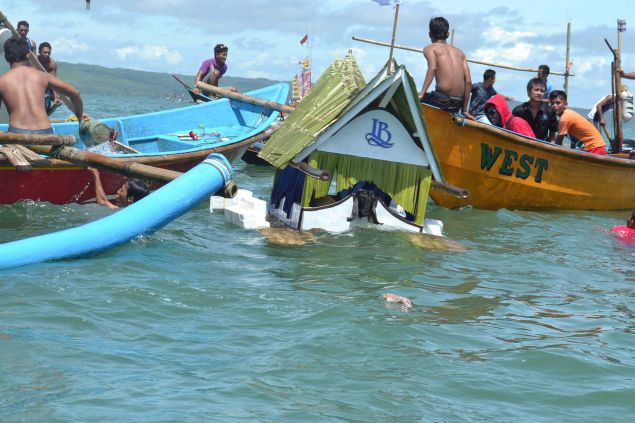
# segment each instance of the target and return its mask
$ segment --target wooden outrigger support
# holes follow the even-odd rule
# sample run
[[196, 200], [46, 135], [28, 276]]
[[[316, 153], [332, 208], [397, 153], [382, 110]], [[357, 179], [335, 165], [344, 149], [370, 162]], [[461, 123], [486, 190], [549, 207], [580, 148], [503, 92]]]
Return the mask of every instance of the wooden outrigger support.
[[566, 51], [565, 68], [565, 72], [564, 91], [568, 96], [568, 84], [569, 80], [570, 70], [572, 64], [570, 61], [570, 50], [571, 28], [571, 21], [567, 25]]
[[[539, 69], [515, 67], [507, 65], [497, 64], [481, 61], [473, 60], [468, 58], [467, 61], [471, 63], [484, 65], [494, 67], [519, 71], [532, 72], [536, 73]], [[391, 47], [391, 44], [370, 39], [353, 36], [352, 38], [353, 40], [376, 45], [388, 47]], [[394, 48], [421, 53], [423, 53], [423, 49], [413, 47], [398, 45], [394, 44]], [[567, 76], [575, 76], [572, 74], [554, 72], [550, 72], [550, 75]]]
[[621, 85], [621, 76], [619, 72], [621, 69], [621, 32], [625, 30], [625, 20], [618, 19], [617, 24], [618, 22], [618, 49], [614, 49], [606, 38], [604, 40], [614, 57], [614, 60], [611, 65], [611, 71], [612, 93], [615, 103], [613, 112], [614, 134], [614, 138], [611, 146], [614, 153], [620, 153], [622, 150], [622, 142], [623, 138], [622, 123]]

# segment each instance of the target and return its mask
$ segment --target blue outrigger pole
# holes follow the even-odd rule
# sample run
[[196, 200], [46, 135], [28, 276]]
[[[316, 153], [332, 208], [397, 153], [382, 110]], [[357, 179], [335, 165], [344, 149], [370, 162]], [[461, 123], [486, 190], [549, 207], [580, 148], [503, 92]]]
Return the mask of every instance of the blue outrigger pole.
[[224, 188], [233, 186], [231, 166], [225, 157], [220, 154], [214, 153], [201, 163], [171, 182], [137, 202], [106, 217], [78, 227], [16, 241], [0, 244], [0, 269], [4, 269], [47, 261], [80, 257], [99, 253], [129, 241], [141, 235], [152, 233], [196, 206], [204, 199]]

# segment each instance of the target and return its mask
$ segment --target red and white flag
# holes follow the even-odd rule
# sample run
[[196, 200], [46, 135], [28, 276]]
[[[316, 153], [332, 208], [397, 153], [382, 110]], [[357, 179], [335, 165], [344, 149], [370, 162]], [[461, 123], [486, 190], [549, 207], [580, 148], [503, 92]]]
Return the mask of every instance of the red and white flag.
[[308, 41], [308, 34], [307, 34], [300, 40], [300, 44], [303, 45]]

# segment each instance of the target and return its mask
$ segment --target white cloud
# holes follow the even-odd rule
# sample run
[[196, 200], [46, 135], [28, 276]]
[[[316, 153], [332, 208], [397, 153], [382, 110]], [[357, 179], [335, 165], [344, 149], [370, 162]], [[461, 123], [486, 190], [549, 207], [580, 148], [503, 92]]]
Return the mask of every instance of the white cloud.
[[79, 52], [84, 52], [89, 51], [89, 46], [86, 44], [78, 41], [74, 39], [63, 37], [57, 37], [51, 42], [53, 49], [53, 56], [62, 55], [70, 55]]
[[529, 59], [531, 57], [535, 47], [531, 44], [523, 42], [519, 42], [512, 46], [504, 48], [480, 48], [474, 51], [471, 57], [475, 60], [490, 62], [501, 62], [500, 58], [505, 58], [508, 62], [515, 63]]
[[169, 50], [166, 46], [148, 45], [143, 45], [142, 47], [134, 46], [128, 46], [116, 49], [115, 48], [115, 53], [118, 58], [123, 61], [127, 60], [129, 56], [133, 58], [140, 58], [144, 60], [157, 61], [163, 60], [169, 64], [173, 65], [179, 63], [183, 60], [183, 56], [176, 50]]
[[532, 32], [512, 31], [507, 31], [502, 28], [495, 26], [489, 28], [482, 33], [483, 39], [490, 41], [496, 42], [500, 44], [507, 43], [516, 43], [523, 40], [527, 38], [532, 38], [537, 36], [537, 34]]

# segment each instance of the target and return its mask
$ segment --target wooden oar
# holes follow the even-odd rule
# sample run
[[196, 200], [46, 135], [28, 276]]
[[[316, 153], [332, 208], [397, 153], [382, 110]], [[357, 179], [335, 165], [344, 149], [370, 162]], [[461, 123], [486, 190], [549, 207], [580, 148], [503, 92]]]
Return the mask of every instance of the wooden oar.
[[73, 163], [98, 168], [132, 177], [137, 177], [159, 182], [169, 182], [181, 175], [183, 173], [151, 166], [145, 165], [132, 161], [116, 159], [66, 146], [59, 147], [37, 146], [29, 146], [30, 149], [38, 153], [61, 159]]
[[174, 78], [186, 88], [190, 94], [193, 100], [196, 100], [196, 97], [199, 97], [206, 101], [213, 101], [213, 99], [204, 95], [199, 93], [195, 93], [191, 87], [189, 86], [182, 80], [177, 76], [173, 74], [172, 73], [173, 78]]
[[601, 125], [602, 128], [609, 141], [610, 142], [611, 142], [611, 138], [609, 133], [605, 125]]
[[[0, 22], [14, 35], [20, 36], [16, 29], [4, 14], [0, 10]], [[29, 48], [28, 58], [31, 63], [39, 70], [47, 73], [47, 71], [39, 61], [37, 57], [33, 51]], [[69, 98], [60, 93], [58, 93], [61, 99], [68, 108], [74, 113], [74, 109], [71, 102]]]
[[224, 97], [268, 108], [282, 112], [290, 113], [296, 110], [292, 107], [275, 102], [266, 100], [256, 97], [243, 94], [226, 89], [217, 87], [200, 81], [195, 85], [199, 88], [207, 92], [212, 93], [220, 97]]

